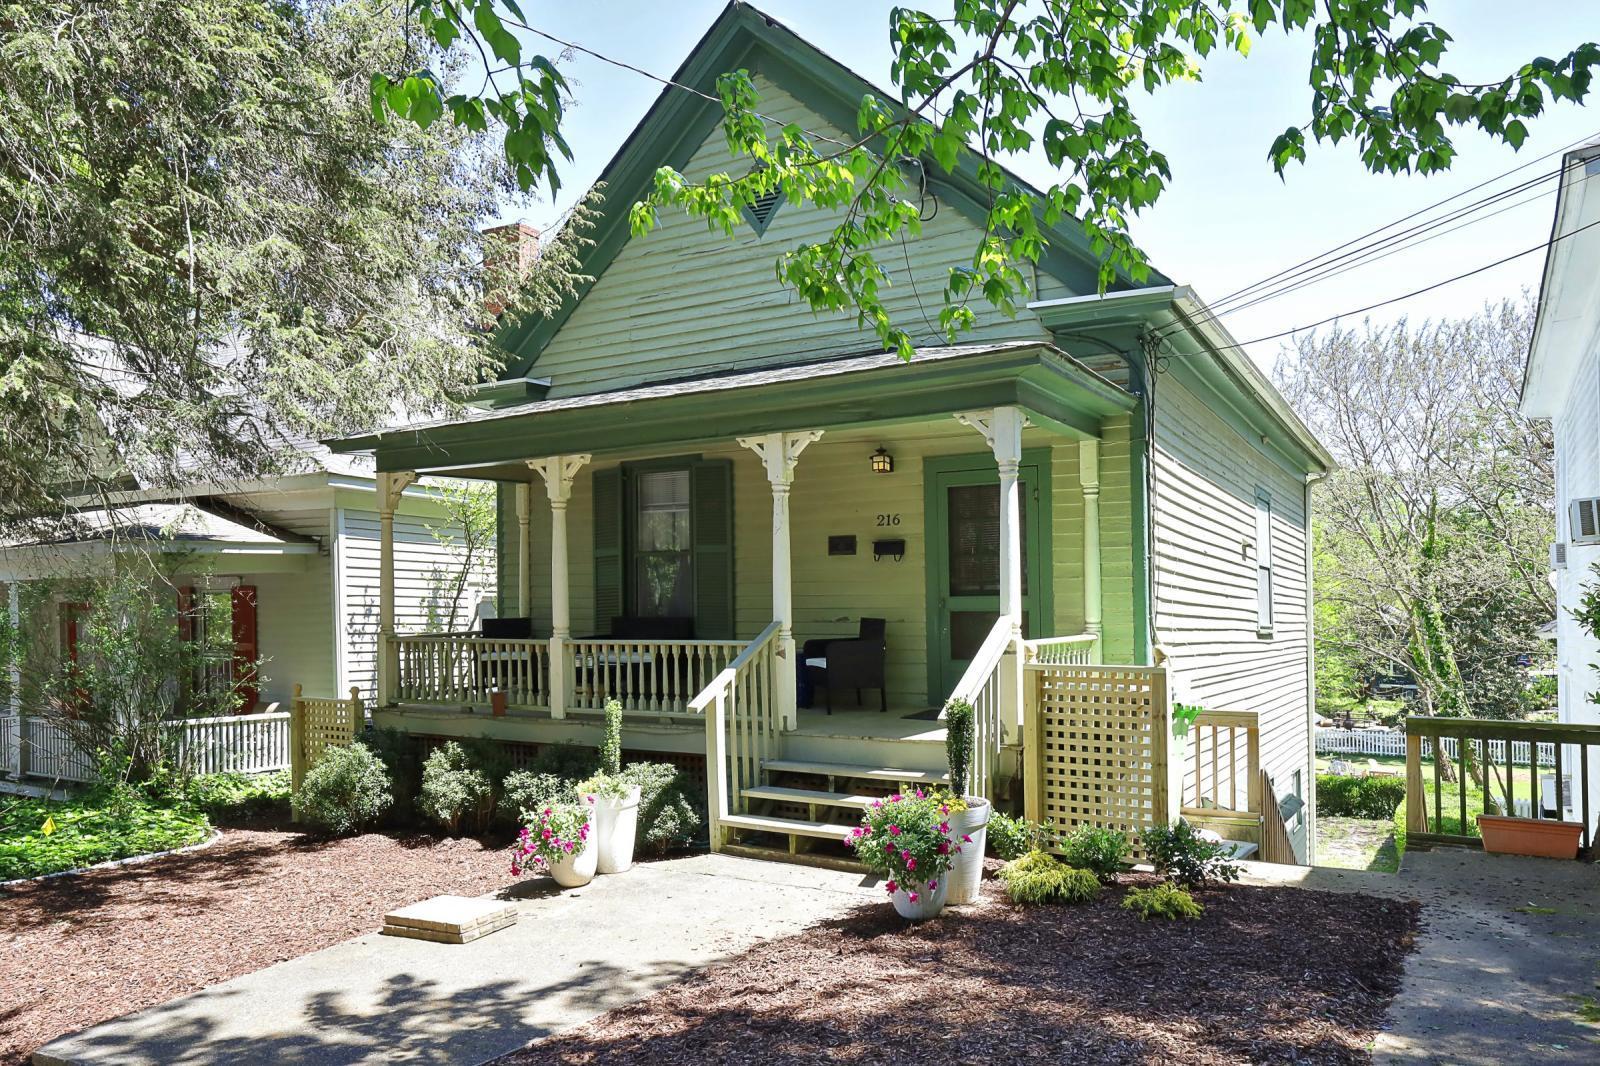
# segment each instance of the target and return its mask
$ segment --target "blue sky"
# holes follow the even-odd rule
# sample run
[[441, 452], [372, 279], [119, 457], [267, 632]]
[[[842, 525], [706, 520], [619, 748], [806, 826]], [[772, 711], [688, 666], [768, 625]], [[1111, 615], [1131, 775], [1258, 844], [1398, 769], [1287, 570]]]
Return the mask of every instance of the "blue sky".
[[[1132, 231], [1156, 267], [1214, 301], [1268, 275], [1528, 162], [1527, 168], [1455, 203], [1463, 204], [1556, 167], [1559, 156], [1530, 160], [1600, 133], [1600, 89], [1586, 107], [1559, 105], [1539, 119], [1519, 153], [1464, 131], [1456, 138], [1460, 153], [1451, 171], [1430, 177], [1369, 175], [1351, 145], [1310, 146], [1308, 164], [1291, 168], [1284, 182], [1275, 177], [1265, 155], [1275, 135], [1310, 114], [1306, 79], [1309, 39], [1270, 34], [1257, 41], [1249, 57], [1213, 56], [1200, 83], [1167, 88], [1138, 106], [1148, 137], [1169, 157], [1174, 178], [1160, 202], [1137, 218]], [[1547, 181], [1488, 209], [1529, 201], [1398, 254], [1223, 318], [1241, 342], [1274, 334], [1418, 289], [1539, 244], [1549, 237], [1555, 183]], [[1431, 17], [1456, 37], [1445, 67], [1468, 83], [1502, 76], [1535, 55], [1562, 55], [1581, 40], [1600, 38], [1600, 1], [1586, 0], [1434, 0]], [[722, 0], [604, 0], [585, 4], [526, 4], [533, 25], [656, 74], [669, 76], [722, 9]], [[533, 203], [514, 213], [537, 225], [548, 225], [591, 183], [658, 94], [658, 83], [581, 55], [565, 68], [576, 83], [577, 104], [565, 126], [577, 159], [563, 171], [564, 188], [555, 203]], [[888, 13], [893, 5], [875, 0], [765, 0], [757, 5], [830, 54], [879, 84], [888, 86]], [[1463, 314], [1538, 282], [1542, 251], [1371, 314], [1374, 320]], [[1024, 177], [1041, 184], [1051, 181], [1051, 168], [1041, 157], [1025, 156], [1010, 161]], [[1284, 341], [1270, 340], [1249, 346], [1257, 361], [1269, 366]], [[530, 39], [544, 52], [556, 46]]]

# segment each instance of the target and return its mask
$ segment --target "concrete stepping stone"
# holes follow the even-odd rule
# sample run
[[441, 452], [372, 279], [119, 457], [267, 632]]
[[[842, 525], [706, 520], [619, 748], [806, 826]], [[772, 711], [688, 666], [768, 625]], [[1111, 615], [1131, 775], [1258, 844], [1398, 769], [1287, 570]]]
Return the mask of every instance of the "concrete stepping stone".
[[442, 895], [404, 907], [385, 915], [381, 934], [451, 944], [465, 944], [517, 923], [517, 910], [513, 903], [489, 899]]

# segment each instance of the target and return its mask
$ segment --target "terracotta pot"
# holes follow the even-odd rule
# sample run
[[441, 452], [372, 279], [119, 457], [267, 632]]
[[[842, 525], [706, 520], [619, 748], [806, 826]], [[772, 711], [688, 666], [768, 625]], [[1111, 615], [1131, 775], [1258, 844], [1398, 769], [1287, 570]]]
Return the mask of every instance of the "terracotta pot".
[[910, 899], [910, 893], [906, 887], [897, 888], [891, 898], [898, 915], [913, 922], [938, 917], [945, 905], [949, 888], [948, 874], [938, 879], [937, 888], [929, 891], [925, 883], [910, 886], [918, 892], [918, 900], [913, 903]]
[[1493, 853], [1564, 859], [1576, 859], [1583, 827], [1581, 823], [1554, 820], [1486, 815], [1479, 815], [1477, 819], [1485, 851]]
[[[973, 903], [978, 899], [982, 875], [987, 825], [992, 809], [988, 801], [979, 797], [967, 796], [968, 810], [951, 814], [948, 819], [952, 844], [961, 848], [946, 876], [950, 883], [947, 904], [962, 905]], [[961, 843], [963, 835], [971, 837], [971, 843]]]
[[505, 716], [508, 704], [508, 695], [504, 692], [499, 690], [495, 690], [490, 693], [490, 703], [493, 716]]

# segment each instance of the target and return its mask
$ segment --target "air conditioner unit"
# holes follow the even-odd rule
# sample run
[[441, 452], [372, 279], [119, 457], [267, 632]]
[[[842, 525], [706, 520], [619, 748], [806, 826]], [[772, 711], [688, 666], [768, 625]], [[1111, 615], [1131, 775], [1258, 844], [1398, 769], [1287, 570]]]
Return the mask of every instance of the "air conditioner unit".
[[1600, 499], [1592, 498], [1574, 499], [1569, 506], [1569, 542], [1576, 544], [1600, 544]]
[[1550, 570], [1565, 570], [1567, 566], [1567, 544], [1563, 542], [1555, 542], [1550, 545]]

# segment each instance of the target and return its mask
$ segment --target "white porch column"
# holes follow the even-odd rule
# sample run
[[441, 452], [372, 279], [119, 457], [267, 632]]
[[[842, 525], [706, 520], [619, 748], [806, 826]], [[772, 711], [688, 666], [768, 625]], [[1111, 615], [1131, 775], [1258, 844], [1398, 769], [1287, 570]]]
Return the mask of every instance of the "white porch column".
[[796, 464], [804, 449], [823, 435], [823, 430], [805, 430], [739, 438], [740, 445], [750, 449], [762, 460], [772, 489], [772, 603], [774, 619], [780, 623], [777, 652], [781, 676], [777, 685], [777, 702], [779, 715], [785, 729], [797, 728], [797, 714], [791, 566], [790, 515], [789, 499]]
[[1090, 440], [1079, 443], [1079, 477], [1083, 502], [1083, 604], [1084, 631], [1097, 639], [1091, 651], [1095, 661], [1100, 661], [1103, 655], [1100, 642], [1102, 631], [1102, 599], [1100, 522], [1099, 441]]
[[415, 472], [387, 472], [378, 474], [378, 495], [380, 526], [379, 632], [376, 662], [378, 706], [387, 706], [393, 702], [393, 688], [397, 666], [391, 642], [394, 634], [395, 602], [394, 573], [393, 518], [405, 488], [417, 480]]
[[575, 475], [592, 458], [589, 453], [528, 460], [528, 466], [543, 477], [551, 510], [551, 596], [552, 628], [549, 657], [549, 707], [553, 718], [565, 718], [565, 705], [570, 682], [564, 647], [570, 636], [569, 571], [567, 543], [567, 508]]
[[998, 469], [1000, 498], [999, 513], [1000, 555], [999, 593], [1001, 617], [1009, 619], [1011, 631], [1010, 649], [1001, 669], [1001, 706], [1014, 709], [1005, 722], [1009, 740], [1019, 735], [1023, 717], [1021, 698], [1023, 661], [1021, 644], [1023, 612], [1022, 577], [1022, 539], [1019, 472], [1022, 448], [1021, 436], [1027, 420], [1019, 408], [1007, 406], [986, 411], [957, 414], [956, 419], [982, 433], [995, 456]]
[[530, 530], [532, 487], [529, 483], [519, 483], [516, 487], [516, 505], [518, 521], [518, 589], [517, 614], [526, 617], [530, 616], [531, 586], [531, 551]]
[[12, 649], [15, 654], [8, 666], [9, 710], [11, 715], [19, 716], [22, 710], [21, 701], [21, 627], [20, 582], [13, 578], [8, 584], [8, 612], [10, 631], [13, 639], [18, 645]]

